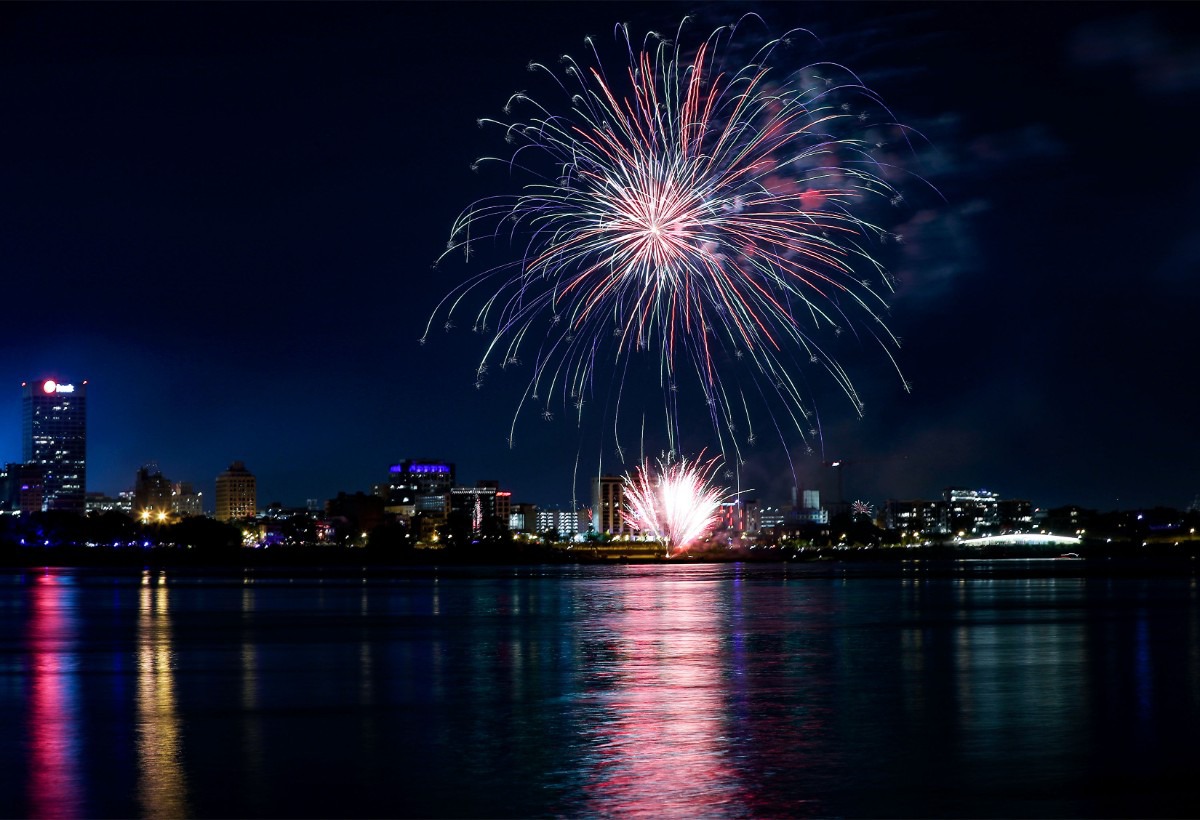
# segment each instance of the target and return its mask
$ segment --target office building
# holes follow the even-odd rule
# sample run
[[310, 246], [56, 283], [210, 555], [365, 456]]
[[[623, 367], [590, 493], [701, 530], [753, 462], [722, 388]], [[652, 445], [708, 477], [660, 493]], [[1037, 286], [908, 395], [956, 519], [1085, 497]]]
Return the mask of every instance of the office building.
[[235, 521], [254, 517], [256, 513], [256, 479], [246, 468], [242, 461], [234, 461], [229, 468], [216, 478], [215, 507], [215, 518], [220, 521]]
[[172, 487], [172, 508], [175, 514], [181, 517], [195, 517], [204, 515], [202, 492], [196, 491], [191, 482], [176, 482]]
[[485, 523], [498, 523], [505, 527], [508, 527], [511, 510], [511, 492], [500, 490], [497, 481], [481, 480], [473, 487], [451, 487], [450, 496], [450, 512], [465, 516], [471, 520], [474, 531], [479, 532]]
[[495, 489], [495, 515], [507, 528], [512, 512], [512, 495], [511, 491], [503, 490], [499, 488], [499, 483], [495, 481], [478, 481], [476, 487], [491, 487]]
[[83, 515], [86, 504], [86, 381], [76, 385], [45, 379], [40, 381], [22, 383], [22, 428], [23, 462], [27, 465], [36, 465], [42, 469], [42, 510], [66, 510]]
[[999, 501], [998, 507], [999, 523], [1002, 532], [1030, 532], [1033, 528], [1033, 509], [1030, 501], [1021, 499], [1007, 499]]
[[631, 531], [626, 521], [626, 505], [624, 499], [624, 479], [619, 476], [598, 476], [593, 479], [592, 495], [593, 505], [593, 521], [595, 532], [612, 535], [624, 535]]
[[537, 532], [537, 517], [538, 509], [536, 505], [528, 503], [510, 504], [510, 512], [508, 518], [508, 528], [515, 533], [525, 533], [532, 534]]
[[787, 511], [781, 507], [775, 506], [764, 506], [760, 512], [760, 532], [773, 532], [784, 525], [787, 515]]
[[0, 510], [7, 512], [16, 512], [27, 513], [43, 510], [42, 468], [38, 465], [16, 464], [8, 464], [0, 474]]
[[793, 511], [790, 517], [793, 522], [804, 524], [813, 524], [824, 525], [829, 523], [829, 511], [821, 506], [820, 490], [793, 487]]
[[996, 534], [1000, 529], [999, 498], [997, 494], [988, 490], [977, 490], [955, 487], [944, 489], [944, 501], [946, 505], [946, 532], [966, 537]]
[[95, 491], [88, 491], [86, 499], [86, 509], [89, 514], [94, 513], [101, 514], [109, 512], [119, 512], [132, 516], [132, 494], [128, 492], [124, 493], [117, 497], [111, 497], [103, 492]]
[[947, 503], [943, 501], [905, 500], [893, 500], [886, 501], [884, 516], [886, 528], [899, 533], [902, 538], [928, 538], [932, 536], [945, 534], [947, 530]]
[[718, 528], [735, 535], [757, 535], [762, 527], [762, 511], [761, 504], [756, 500], [748, 500], [737, 499], [721, 504], [718, 520]]
[[551, 533], [558, 540], [565, 541], [571, 540], [578, 534], [588, 532], [589, 514], [586, 508], [576, 510], [548, 509], [536, 509], [536, 533], [541, 534]]
[[373, 494], [367, 494], [360, 491], [353, 494], [339, 492], [337, 496], [328, 500], [325, 506], [325, 517], [334, 527], [335, 534], [350, 543], [364, 543], [372, 531], [383, 524], [385, 520], [385, 499]]
[[390, 467], [389, 483], [386, 501], [388, 511], [407, 516], [423, 513], [443, 519], [450, 511], [450, 494], [455, 482], [455, 464], [447, 462], [421, 459], [411, 459]]
[[499, 480], [480, 480], [472, 487], [450, 487], [450, 513], [463, 513], [469, 515], [479, 515], [484, 519], [496, 519], [508, 527], [509, 517], [512, 513], [512, 492], [500, 489]]
[[145, 465], [139, 469], [135, 477], [134, 494], [134, 514], [142, 520], [162, 520], [173, 511], [173, 485], [155, 465]]

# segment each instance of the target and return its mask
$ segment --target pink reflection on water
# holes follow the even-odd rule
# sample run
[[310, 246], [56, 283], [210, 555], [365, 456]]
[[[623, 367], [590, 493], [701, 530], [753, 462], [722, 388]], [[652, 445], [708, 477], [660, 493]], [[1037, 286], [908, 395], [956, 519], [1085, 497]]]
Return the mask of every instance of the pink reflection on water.
[[594, 655], [589, 671], [588, 746], [584, 772], [585, 814], [605, 814], [690, 817], [736, 812], [746, 805], [743, 787], [731, 765], [723, 695], [717, 582], [680, 575], [628, 577], [606, 589], [602, 604], [594, 608], [585, 632]]
[[84, 815], [79, 766], [80, 749], [78, 687], [75, 646], [77, 627], [74, 608], [75, 591], [68, 577], [46, 574], [37, 577], [30, 594], [31, 609], [27, 645], [30, 655], [31, 691], [28, 728], [30, 760], [28, 788], [30, 816], [36, 818], [72, 818]]

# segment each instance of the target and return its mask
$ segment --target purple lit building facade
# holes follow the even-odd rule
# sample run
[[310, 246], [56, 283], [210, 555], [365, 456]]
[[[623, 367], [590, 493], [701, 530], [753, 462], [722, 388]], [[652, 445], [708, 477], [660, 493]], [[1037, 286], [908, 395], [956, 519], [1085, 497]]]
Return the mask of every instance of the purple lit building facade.
[[444, 518], [450, 511], [450, 495], [455, 482], [455, 465], [449, 462], [419, 459], [410, 459], [390, 467], [387, 497], [387, 506], [389, 510], [408, 516], [420, 513]]

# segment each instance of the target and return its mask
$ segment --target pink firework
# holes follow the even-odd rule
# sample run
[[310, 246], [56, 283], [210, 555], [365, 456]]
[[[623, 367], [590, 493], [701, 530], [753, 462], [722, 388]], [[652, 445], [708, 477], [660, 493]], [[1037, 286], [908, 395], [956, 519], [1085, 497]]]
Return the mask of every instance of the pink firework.
[[675, 461], [659, 459], [656, 470], [647, 462], [625, 477], [624, 492], [627, 507], [626, 520], [631, 527], [664, 543], [669, 554], [682, 552], [712, 529], [718, 517], [721, 503], [726, 497], [726, 491], [712, 483], [712, 477], [719, 465], [719, 458], [714, 458], [707, 461], [682, 459]]
[[623, 65], [609, 72], [593, 49], [591, 62], [564, 57], [561, 72], [536, 64], [530, 68], [553, 78], [568, 102], [557, 110], [523, 94], [514, 95], [505, 111], [526, 110], [528, 117], [510, 122], [484, 121], [502, 127], [514, 153], [498, 159], [511, 173], [533, 176], [519, 195], [484, 199], [463, 213], [455, 224], [447, 252], [469, 253], [480, 239], [525, 242], [517, 259], [479, 274], [453, 290], [434, 313], [422, 341], [435, 325], [453, 327], [452, 316], [477, 292], [482, 302], [472, 326], [490, 340], [476, 371], [479, 385], [490, 364], [533, 368], [523, 403], [544, 403], [542, 418], [553, 418], [552, 400], [582, 412], [585, 394], [617, 373], [614, 412], [637, 397], [622, 390], [629, 359], [648, 356], [665, 392], [670, 449], [677, 449], [680, 382], [695, 378], [724, 454], [755, 441], [751, 407], [765, 401], [775, 428], [792, 428], [805, 439], [815, 427], [799, 370], [815, 364], [829, 374], [861, 413], [861, 401], [847, 373], [820, 339], [847, 331], [879, 343], [890, 359], [899, 342], [883, 322], [892, 280], [870, 249], [895, 237], [861, 215], [872, 201], [895, 204], [903, 199], [889, 180], [895, 170], [873, 157], [881, 133], [902, 132], [876, 98], [850, 71], [828, 63], [793, 72], [774, 68], [789, 39], [765, 41], [749, 61], [734, 61], [730, 42], [739, 26], [724, 26], [689, 48], [682, 24], [674, 41], [650, 34], [640, 43], [618, 26]]

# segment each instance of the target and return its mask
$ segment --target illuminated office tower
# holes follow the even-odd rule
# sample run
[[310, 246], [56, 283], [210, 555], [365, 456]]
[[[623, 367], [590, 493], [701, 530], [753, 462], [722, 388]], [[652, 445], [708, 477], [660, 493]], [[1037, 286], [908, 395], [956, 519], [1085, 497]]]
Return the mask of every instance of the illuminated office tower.
[[455, 483], [455, 465], [449, 462], [421, 459], [410, 459], [390, 467], [390, 477], [387, 498], [388, 508], [405, 515], [420, 513], [441, 517], [446, 516], [450, 511], [451, 490]]
[[256, 513], [256, 479], [246, 468], [243, 462], [234, 461], [228, 469], [217, 477], [215, 497], [215, 518], [220, 521], [234, 521], [254, 517]]
[[598, 476], [593, 479], [592, 487], [594, 526], [597, 533], [616, 535], [626, 534], [630, 531], [626, 519], [626, 506], [624, 496], [624, 480], [618, 476]]
[[42, 473], [42, 509], [71, 511], [83, 515], [86, 504], [86, 381], [77, 385], [57, 382], [51, 378], [39, 381], [22, 383], [22, 435], [24, 464], [40, 466]]

